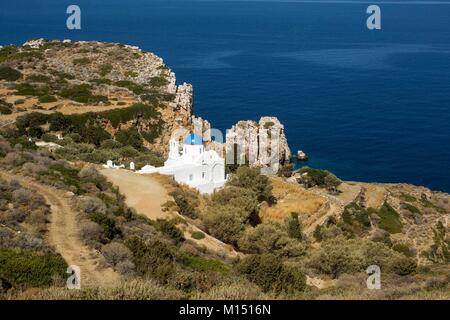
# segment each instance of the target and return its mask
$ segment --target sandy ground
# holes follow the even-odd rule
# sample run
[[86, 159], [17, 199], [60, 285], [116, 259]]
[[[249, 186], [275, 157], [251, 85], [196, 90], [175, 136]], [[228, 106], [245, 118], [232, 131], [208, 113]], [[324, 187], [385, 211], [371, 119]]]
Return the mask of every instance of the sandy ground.
[[34, 190], [43, 196], [51, 207], [51, 213], [50, 224], [47, 236], [49, 243], [53, 245], [59, 253], [69, 265], [76, 265], [80, 267], [81, 271], [81, 287], [87, 287], [112, 286], [120, 281], [121, 277], [109, 267], [105, 267], [106, 263], [100, 253], [86, 246], [79, 237], [78, 212], [73, 210], [70, 205], [70, 196], [63, 191], [31, 181], [29, 178], [2, 172], [0, 176], [10, 179], [16, 179], [25, 187]]
[[[160, 179], [151, 175], [142, 175], [128, 170], [116, 169], [103, 169], [100, 172], [119, 189], [120, 193], [125, 196], [126, 205], [135, 209], [137, 213], [154, 220], [159, 218], [168, 219], [179, 217], [186, 221], [186, 224], [179, 224], [178, 226], [184, 233], [185, 238], [190, 240], [201, 246], [205, 246], [209, 251], [225, 258], [234, 258], [240, 255], [232, 247], [209, 235], [188, 221], [182, 216], [176, 212], [162, 211], [162, 205], [168, 201], [173, 201], [173, 197], [169, 196], [167, 191]], [[205, 234], [205, 238], [200, 240], [193, 239], [191, 235], [195, 231], [200, 231]]]
[[126, 198], [126, 204], [136, 210], [138, 214], [143, 215], [153, 220], [160, 219], [168, 219], [173, 218], [170, 213], [162, 211], [162, 205], [166, 202], [173, 199], [167, 194], [165, 189], [159, 182], [148, 175], [141, 175], [128, 170], [104, 169], [100, 171], [109, 181], [113, 183]]

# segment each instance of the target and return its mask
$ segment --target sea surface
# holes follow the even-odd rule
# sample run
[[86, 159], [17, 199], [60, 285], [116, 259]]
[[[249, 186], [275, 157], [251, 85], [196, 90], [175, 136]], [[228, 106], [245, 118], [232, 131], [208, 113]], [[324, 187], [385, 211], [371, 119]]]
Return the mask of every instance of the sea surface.
[[[80, 0], [0, 1], [0, 44], [20, 44], [30, 38], [94, 40], [120, 42], [135, 45], [161, 56], [177, 75], [178, 82], [191, 82], [194, 87], [194, 113], [211, 121], [214, 128], [224, 130], [240, 120], [255, 119], [267, 115], [277, 116], [283, 122], [291, 150], [303, 149], [310, 157], [307, 165], [332, 171], [342, 179], [375, 182], [404, 182], [427, 186], [433, 189], [450, 192], [450, 3], [431, 1], [413, 1], [379, 2], [382, 14], [382, 30], [369, 31], [366, 26], [368, 2], [308, 2], [254, 1], [114, 0], [108, 1]], [[66, 29], [66, 7], [71, 4], [79, 4], [82, 14], [82, 30], [73, 31]]]

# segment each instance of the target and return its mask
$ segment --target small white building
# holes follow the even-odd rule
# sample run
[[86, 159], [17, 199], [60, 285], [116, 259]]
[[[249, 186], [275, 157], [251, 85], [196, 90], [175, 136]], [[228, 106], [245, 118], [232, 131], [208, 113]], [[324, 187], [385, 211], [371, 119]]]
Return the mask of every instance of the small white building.
[[222, 158], [213, 150], [205, 151], [202, 140], [197, 134], [189, 134], [185, 140], [181, 151], [177, 141], [173, 139], [170, 140], [170, 147], [169, 156], [163, 167], [156, 167], [147, 165], [137, 172], [144, 174], [149, 173], [158, 173], [168, 175], [172, 175], [177, 182], [186, 184], [197, 189], [202, 193], [211, 193], [216, 189], [221, 187], [226, 183], [225, 172], [225, 160]]

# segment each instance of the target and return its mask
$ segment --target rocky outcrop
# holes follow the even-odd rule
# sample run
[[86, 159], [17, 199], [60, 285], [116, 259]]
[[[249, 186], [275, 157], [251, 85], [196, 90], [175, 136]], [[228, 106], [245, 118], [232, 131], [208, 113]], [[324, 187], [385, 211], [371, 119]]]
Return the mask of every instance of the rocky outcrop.
[[284, 131], [284, 127], [276, 117], [262, 117], [259, 122], [253, 121], [240, 121], [235, 125], [231, 129], [227, 130], [225, 144], [216, 143], [208, 143], [207, 149], [212, 149], [222, 155], [226, 154], [227, 163], [241, 164], [246, 163], [264, 168], [271, 168], [275, 171], [278, 171], [279, 165], [290, 162], [291, 154]]
[[[49, 92], [62, 102], [58, 104], [68, 113], [75, 112], [71, 108], [86, 108], [86, 113], [93, 110], [102, 111], [101, 107], [106, 107], [105, 112], [115, 105], [119, 108], [126, 108], [138, 103], [151, 105], [159, 114], [149, 117], [143, 117], [138, 114], [132, 119], [128, 118], [113, 126], [106, 116], [100, 123], [113, 137], [121, 130], [136, 128], [143, 138], [145, 146], [167, 156], [170, 137], [176, 132], [193, 132], [203, 137], [207, 147], [216, 151], [231, 163], [235, 158], [233, 154], [234, 146], [238, 146], [237, 162], [264, 167], [268, 167], [271, 163], [284, 163], [289, 161], [291, 155], [284, 133], [284, 126], [275, 117], [263, 117], [258, 121], [240, 121], [226, 133], [213, 129], [209, 121], [193, 115], [193, 86], [187, 83], [177, 84], [175, 73], [164, 63], [163, 59], [150, 52], [146, 52], [135, 46], [94, 41], [84, 41], [33, 39], [14, 49], [26, 58], [20, 59], [15, 58], [7, 61], [8, 66], [19, 69], [24, 76], [15, 82], [42, 86], [50, 88]], [[103, 98], [102, 99], [83, 102], [77, 98], [75, 93], [81, 90], [84, 95]], [[55, 106], [48, 105], [49, 111]], [[28, 96], [23, 99], [38, 98]], [[153, 131], [158, 126], [158, 132]]]

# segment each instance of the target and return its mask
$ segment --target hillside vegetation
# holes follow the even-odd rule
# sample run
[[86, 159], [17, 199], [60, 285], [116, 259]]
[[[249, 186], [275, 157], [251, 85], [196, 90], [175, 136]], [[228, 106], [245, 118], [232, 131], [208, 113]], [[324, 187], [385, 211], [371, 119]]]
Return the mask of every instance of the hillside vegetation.
[[[420, 187], [403, 184], [381, 184], [343, 181], [328, 171], [306, 167], [294, 172], [289, 165], [284, 166], [279, 176], [268, 177], [261, 174], [258, 167], [232, 166], [226, 186], [211, 195], [201, 195], [195, 190], [162, 176], [144, 177], [136, 174], [134, 178], [152, 179], [167, 195], [157, 218], [134, 203], [99, 170], [99, 165], [109, 159], [127, 166], [133, 161], [138, 169], [146, 164], [158, 166], [164, 163], [168, 134], [180, 124], [192, 124], [190, 103], [176, 85], [174, 75], [158, 57], [129, 46], [92, 42], [39, 41], [19, 47], [6, 46], [0, 49], [0, 298], [11, 299], [377, 299], [449, 299], [450, 264], [448, 218], [450, 214], [450, 195]], [[65, 228], [71, 228], [67, 236], [86, 256], [76, 256], [96, 281], [86, 283], [81, 290], [65, 289], [66, 267], [74, 258], [60, 242]], [[382, 290], [368, 290], [366, 269], [372, 265], [380, 266], [382, 273]], [[73, 225], [56, 222], [63, 210]], [[114, 281], [103, 281], [104, 274], [109, 274]], [[144, 201], [157, 202], [147, 193]], [[233, 253], [210, 249], [219, 246]], [[56, 229], [60, 237], [51, 236]]]

